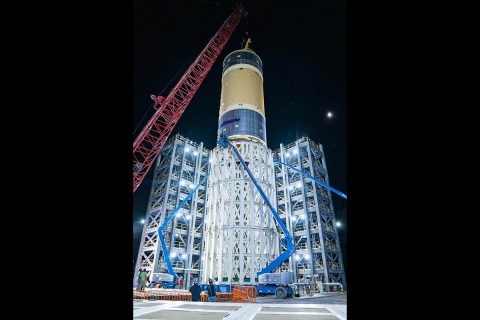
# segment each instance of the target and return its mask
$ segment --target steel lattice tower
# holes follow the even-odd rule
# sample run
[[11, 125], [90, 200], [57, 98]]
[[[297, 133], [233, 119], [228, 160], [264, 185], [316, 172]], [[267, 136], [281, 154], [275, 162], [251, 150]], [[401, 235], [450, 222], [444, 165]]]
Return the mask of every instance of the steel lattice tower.
[[[346, 288], [346, 282], [340, 245], [336, 224], [334, 210], [330, 191], [298, 173], [284, 166], [279, 165], [275, 167], [278, 211], [284, 222], [294, 238], [296, 252], [282, 266], [282, 271], [293, 271], [298, 282], [305, 278], [322, 282], [340, 282]], [[327, 168], [322, 145], [317, 144], [307, 137], [303, 137], [295, 142], [287, 145], [280, 144], [280, 149], [274, 152], [274, 159], [279, 160], [309, 174], [329, 185]]]
[[[198, 144], [177, 134], [169, 140], [157, 158], [151, 192], [135, 270], [134, 286], [136, 286], [139, 267], [144, 268], [151, 273], [157, 273], [166, 272], [166, 267], [157, 232], [158, 228], [175, 208], [184, 200], [194, 186], [198, 184], [207, 173], [208, 167], [208, 150], [203, 147], [203, 143]], [[203, 242], [203, 225], [206, 197], [206, 186], [201, 186], [191, 199], [181, 209], [183, 215], [172, 220], [168, 227], [169, 232], [165, 240], [170, 252], [173, 267], [178, 276], [183, 276], [186, 281], [186, 286], [190, 285], [191, 276], [200, 279], [202, 267], [201, 257]]]

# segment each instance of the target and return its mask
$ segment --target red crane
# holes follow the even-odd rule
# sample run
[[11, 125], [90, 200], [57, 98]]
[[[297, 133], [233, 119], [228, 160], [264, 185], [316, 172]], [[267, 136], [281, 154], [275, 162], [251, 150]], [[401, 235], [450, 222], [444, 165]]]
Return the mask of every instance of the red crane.
[[154, 102], [155, 113], [134, 141], [133, 148], [133, 193], [138, 188], [166, 142], [178, 121], [218, 57], [239, 23], [244, 12], [243, 6], [238, 5], [234, 11], [225, 21], [221, 27], [209, 42], [196, 59], [190, 66], [166, 98], [152, 96]]

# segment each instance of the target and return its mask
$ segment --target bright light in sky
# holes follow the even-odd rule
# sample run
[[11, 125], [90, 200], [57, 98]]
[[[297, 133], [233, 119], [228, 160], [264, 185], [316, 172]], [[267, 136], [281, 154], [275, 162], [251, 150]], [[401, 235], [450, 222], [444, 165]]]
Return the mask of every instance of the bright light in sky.
[[145, 222], [144, 218], [143, 220], [142, 218], [141, 223], [144, 224]]
[[328, 119], [329, 118], [332, 118], [333, 117], [333, 113], [329, 111], [327, 114]]
[[341, 227], [342, 223], [341, 225], [341, 222], [337, 221], [336, 224], [337, 227]]

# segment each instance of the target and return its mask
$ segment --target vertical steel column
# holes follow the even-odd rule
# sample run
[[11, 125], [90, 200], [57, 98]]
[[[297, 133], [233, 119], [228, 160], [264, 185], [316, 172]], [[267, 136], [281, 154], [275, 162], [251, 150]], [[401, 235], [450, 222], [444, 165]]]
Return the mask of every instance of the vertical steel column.
[[[340, 264], [342, 283], [343, 287], [346, 289], [347, 286], [342, 254], [341, 252], [341, 248], [339, 239], [338, 232], [336, 225], [336, 220], [332, 198], [332, 196], [330, 190], [328, 190], [329, 202], [331, 209], [331, 213], [333, 217], [332, 223], [335, 235], [336, 245], [338, 252], [339, 266]], [[323, 147], [321, 144], [319, 147], [322, 155], [322, 165], [324, 166], [325, 170], [325, 179], [327, 184], [330, 185], [327, 166], [326, 164], [326, 160], [324, 152]]]
[[[175, 204], [173, 208], [177, 208], [181, 201], [180, 198], [180, 193], [182, 185], [181, 184], [183, 174], [185, 163], [185, 150], [186, 146], [187, 146], [185, 141], [182, 141], [183, 149], [182, 156], [180, 164], [180, 167], [178, 181], [178, 186]], [[170, 244], [168, 250], [170, 253], [174, 252], [173, 247], [174, 249], [175, 235], [175, 231], [178, 219], [177, 217], [174, 217], [172, 222], [172, 226], [170, 234]], [[174, 269], [178, 277], [178, 269], [177, 267], [173, 267], [173, 260], [172, 262], [172, 266]], [[174, 158], [177, 153], [177, 149], [180, 148], [182, 147], [177, 144], [177, 148], [174, 153]], [[184, 209], [180, 209], [179, 212], [183, 210]]]
[[[307, 208], [308, 204], [306, 197], [305, 190], [305, 177], [302, 175], [300, 178], [302, 182], [302, 193], [304, 205], [304, 214], [307, 216], [304, 222], [307, 233], [307, 251], [309, 251], [310, 257], [309, 262], [311, 266], [311, 272], [312, 281], [314, 278], [314, 270], [313, 255], [311, 243], [310, 222], [310, 216]], [[299, 170], [303, 171], [302, 164], [302, 151], [300, 148], [301, 146], [298, 140], [296, 143], [296, 147], [298, 151], [297, 155], [298, 155], [299, 166]], [[309, 149], [310, 146], [307, 142], [306, 148]]]
[[[290, 184], [290, 180], [288, 172], [288, 168], [280, 166], [283, 178], [284, 189], [285, 199], [285, 213], [289, 220], [288, 228], [289, 226], [289, 231], [295, 240], [295, 235], [294, 231], [295, 227], [294, 225], [294, 221], [292, 221], [293, 211], [291, 205], [291, 196], [289, 188]], [[291, 266], [294, 276], [296, 282], [298, 278], [297, 266], [296, 259], [295, 261], [291, 255], [289, 258], [289, 266]], [[285, 162], [289, 162], [285, 157], [285, 149], [283, 144], [280, 144], [280, 151], [281, 159]], [[298, 219], [294, 220], [298, 222]]]
[[[328, 282], [328, 275], [326, 261], [325, 251], [325, 247], [323, 239], [324, 239], [322, 228], [322, 222], [319, 210], [320, 210], [319, 205], [319, 200], [317, 196], [317, 188], [322, 188], [315, 183], [313, 183], [313, 191], [315, 202], [315, 214], [317, 215], [317, 219], [319, 226], [318, 231], [320, 243], [322, 259], [322, 263], [325, 282]], [[311, 146], [309, 143], [308, 154], [310, 165], [310, 174], [315, 177], [314, 168], [314, 163], [313, 159], [311, 155]], [[312, 260], [313, 258], [313, 248], [312, 250]], [[314, 266], [313, 264], [313, 269], [315, 269]]]

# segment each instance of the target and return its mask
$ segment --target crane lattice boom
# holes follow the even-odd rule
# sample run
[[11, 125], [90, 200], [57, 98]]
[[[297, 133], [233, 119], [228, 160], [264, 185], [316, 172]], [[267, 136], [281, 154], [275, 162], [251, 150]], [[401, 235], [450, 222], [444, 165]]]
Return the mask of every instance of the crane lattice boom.
[[161, 150], [166, 142], [178, 121], [218, 57], [239, 23], [244, 12], [243, 6], [238, 6], [235, 10], [225, 21], [221, 27], [198, 56], [169, 94], [161, 103], [160, 107], [157, 99], [154, 106], [157, 110], [154, 115], [149, 121], [135, 140], [133, 146], [133, 193], [138, 188]]

